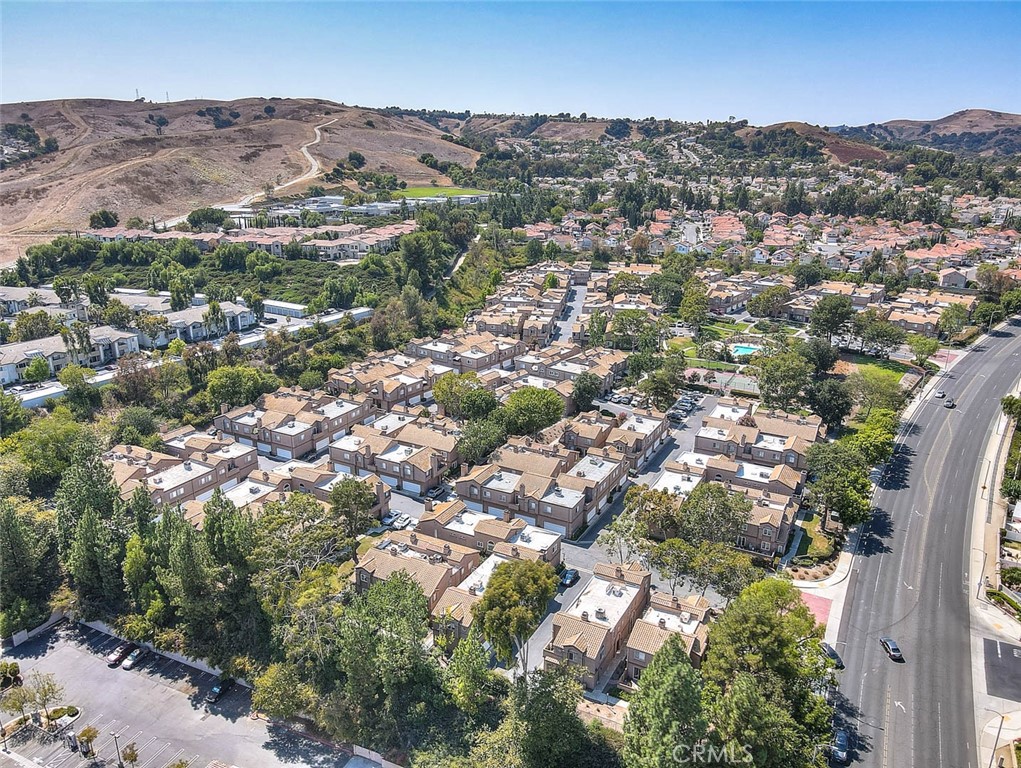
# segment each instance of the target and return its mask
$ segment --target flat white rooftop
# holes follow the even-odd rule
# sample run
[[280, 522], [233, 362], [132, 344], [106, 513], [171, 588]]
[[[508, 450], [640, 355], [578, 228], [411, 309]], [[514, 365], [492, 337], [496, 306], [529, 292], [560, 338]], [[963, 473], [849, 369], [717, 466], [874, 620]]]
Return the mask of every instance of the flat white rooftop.
[[638, 595], [638, 587], [604, 579], [596, 576], [586, 586], [584, 590], [565, 612], [579, 619], [587, 617], [589, 622], [608, 628], [615, 626]]
[[605, 458], [590, 455], [583, 458], [565, 474], [575, 477], [593, 480], [597, 482], [601, 481], [610, 475], [619, 465], [618, 463]]

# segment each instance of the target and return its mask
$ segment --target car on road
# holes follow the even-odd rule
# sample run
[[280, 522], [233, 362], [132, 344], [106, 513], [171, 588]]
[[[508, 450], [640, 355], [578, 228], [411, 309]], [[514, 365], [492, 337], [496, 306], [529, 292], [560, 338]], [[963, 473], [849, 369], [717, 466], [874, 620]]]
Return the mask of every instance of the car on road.
[[206, 695], [205, 700], [207, 704], [215, 704], [234, 687], [235, 681], [231, 678], [223, 678], [218, 680]]
[[821, 647], [826, 656], [832, 660], [836, 669], [840, 670], [844, 669], [844, 664], [841, 658], [834, 648], [827, 643], [821, 643]]
[[881, 637], [879, 641], [882, 648], [893, 661], [903, 661], [904, 659], [902, 652], [895, 640], [889, 637]]
[[566, 569], [561, 576], [561, 585], [566, 588], [575, 584], [579, 579], [579, 572], [575, 569]]
[[402, 530], [406, 528], [410, 525], [412, 520], [410, 516], [406, 514], [402, 514], [397, 517], [397, 519], [392, 523], [392, 527], [399, 530]]
[[948, 398], [943, 402], [943, 407], [948, 409], [952, 409], [956, 407], [956, 402], [952, 398]]
[[134, 643], [124, 642], [117, 646], [106, 658], [108, 665], [112, 667], [119, 666], [137, 647]]
[[121, 667], [126, 670], [130, 670], [138, 666], [141, 662], [148, 654], [148, 650], [141, 647], [137, 647], [128, 654]]
[[934, 395], [934, 397], [938, 399], [942, 399], [946, 397], [947, 395], [946, 391], [944, 390], [938, 390]]
[[834, 732], [833, 741], [829, 750], [832, 760], [839, 765], [848, 765], [850, 762], [850, 738], [848, 732], [843, 729], [838, 729]]

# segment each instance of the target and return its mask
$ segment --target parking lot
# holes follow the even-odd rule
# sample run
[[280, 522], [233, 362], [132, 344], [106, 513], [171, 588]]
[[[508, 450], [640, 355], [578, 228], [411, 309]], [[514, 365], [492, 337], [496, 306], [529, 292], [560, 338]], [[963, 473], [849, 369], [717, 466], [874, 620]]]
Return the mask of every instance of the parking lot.
[[[163, 768], [184, 759], [190, 768], [201, 768], [215, 761], [242, 768], [261, 766], [339, 766], [372, 765], [358, 760], [350, 762], [341, 751], [300, 735], [280, 725], [250, 718], [251, 692], [237, 685], [216, 704], [205, 706], [204, 699], [216, 678], [155, 653], [148, 655], [136, 669], [109, 668], [104, 657], [118, 645], [118, 639], [83, 626], [65, 623], [50, 633], [4, 652], [4, 659], [19, 662], [24, 676], [36, 669], [54, 674], [66, 691], [62, 703], [79, 707], [81, 715], [66, 731], [78, 733], [87, 726], [95, 726], [100, 735], [93, 745], [100, 765], [117, 765], [114, 733], [121, 748], [134, 742], [140, 756], [136, 768]], [[83, 768], [98, 762], [66, 747], [61, 738], [54, 739], [29, 726], [8, 741], [11, 750], [39, 766], [50, 768]]]

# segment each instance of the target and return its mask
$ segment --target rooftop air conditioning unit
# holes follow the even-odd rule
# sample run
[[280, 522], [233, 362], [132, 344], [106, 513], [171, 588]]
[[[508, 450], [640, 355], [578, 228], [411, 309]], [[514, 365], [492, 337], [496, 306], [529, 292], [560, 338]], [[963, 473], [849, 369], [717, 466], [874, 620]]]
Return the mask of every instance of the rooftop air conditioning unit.
[[595, 613], [596, 618], [602, 620], [606, 620], [606, 612], [604, 608], [598, 607]]

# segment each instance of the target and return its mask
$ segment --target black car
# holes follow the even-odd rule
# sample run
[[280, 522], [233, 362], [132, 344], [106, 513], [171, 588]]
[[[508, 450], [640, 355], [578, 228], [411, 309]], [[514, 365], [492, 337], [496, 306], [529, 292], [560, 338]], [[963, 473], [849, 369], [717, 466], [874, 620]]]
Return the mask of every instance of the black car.
[[834, 662], [834, 667], [838, 670], [844, 669], [844, 664], [841, 658], [834, 648], [827, 643], [823, 642], [821, 645], [823, 652]]
[[838, 764], [842, 765], [846, 765], [850, 763], [850, 740], [847, 730], [839, 729], [834, 732], [834, 738], [829, 750], [832, 760]]
[[894, 639], [887, 637], [880, 637], [880, 643], [882, 648], [893, 661], [904, 661], [903, 655], [898, 645]]
[[210, 690], [205, 699], [206, 703], [211, 704], [217, 703], [222, 697], [234, 687], [235, 681], [231, 678], [223, 678], [216, 683]]
[[579, 572], [575, 569], [566, 569], [561, 576], [561, 585], [566, 588], [574, 585], [579, 579]]

